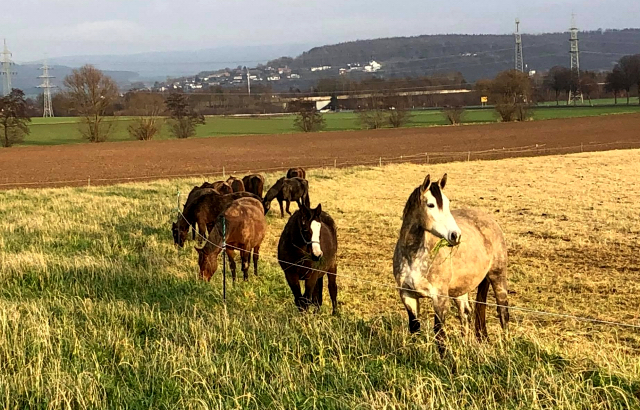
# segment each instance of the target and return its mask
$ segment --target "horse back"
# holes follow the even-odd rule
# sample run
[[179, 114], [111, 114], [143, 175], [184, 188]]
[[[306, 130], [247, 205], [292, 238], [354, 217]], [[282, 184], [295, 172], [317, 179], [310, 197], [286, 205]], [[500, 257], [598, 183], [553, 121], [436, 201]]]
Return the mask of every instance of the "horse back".
[[258, 199], [251, 197], [243, 197], [233, 201], [226, 209], [224, 213], [228, 243], [235, 246], [242, 245], [252, 248], [261, 243], [264, 238], [266, 230], [266, 221], [262, 204]]

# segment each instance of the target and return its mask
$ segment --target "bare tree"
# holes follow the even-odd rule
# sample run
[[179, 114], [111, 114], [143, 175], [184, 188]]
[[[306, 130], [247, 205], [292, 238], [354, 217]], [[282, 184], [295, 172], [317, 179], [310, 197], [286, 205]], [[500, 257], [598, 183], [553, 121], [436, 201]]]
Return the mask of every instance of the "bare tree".
[[592, 104], [592, 95], [598, 92], [599, 88], [598, 82], [595, 73], [587, 71], [581, 73], [579, 82], [581, 91], [583, 95], [587, 97], [591, 106]]
[[454, 105], [456, 106], [448, 106], [444, 108], [443, 112], [446, 118], [450, 125], [457, 125], [461, 123], [464, 112], [464, 106]]
[[362, 126], [367, 129], [375, 129], [382, 128], [387, 122], [385, 116], [384, 110], [380, 107], [381, 103], [378, 99], [372, 97], [366, 106], [362, 108], [358, 111], [358, 115], [359, 121]]
[[516, 119], [522, 121], [526, 120], [528, 115], [528, 111], [531, 100], [532, 91], [531, 82], [527, 74], [521, 72], [516, 70], [510, 70], [499, 73], [493, 81], [490, 88], [491, 98], [503, 122], [512, 121]]
[[27, 124], [31, 121], [29, 114], [29, 107], [25, 98], [23, 91], [18, 89], [13, 89], [10, 93], [0, 99], [0, 128], [2, 131], [2, 147], [9, 147], [15, 144], [23, 141], [25, 135], [29, 135], [30, 131]]
[[295, 128], [303, 132], [312, 132], [319, 131], [325, 128], [326, 122], [322, 114], [313, 108], [305, 107], [300, 109], [294, 121]]
[[552, 91], [555, 93], [556, 105], [559, 105], [559, 95], [562, 93], [568, 93], [571, 89], [571, 80], [572, 74], [570, 69], [565, 67], [560, 66], [556, 66], [551, 68], [547, 75], [545, 77], [543, 82], [543, 86], [547, 89]]
[[91, 142], [102, 142], [106, 140], [114, 125], [114, 121], [105, 121], [105, 116], [107, 112], [118, 97], [118, 87], [114, 80], [104, 74], [92, 65], [86, 65], [78, 69], [73, 70], [72, 73], [65, 78], [64, 84], [67, 89], [67, 93], [72, 103], [74, 110], [84, 118], [80, 126], [81, 134]]
[[620, 92], [626, 88], [626, 80], [624, 74], [618, 65], [612, 71], [607, 74], [606, 78], [605, 91], [613, 93], [615, 102], [617, 105], [617, 99]]
[[172, 93], [167, 99], [165, 104], [170, 114], [171, 122], [171, 128], [173, 135], [177, 138], [182, 139], [190, 137], [195, 135], [197, 125], [205, 124], [204, 116], [193, 110], [189, 103], [188, 96], [184, 94], [176, 93]]
[[139, 140], [151, 140], [159, 133], [162, 127], [163, 119], [161, 116], [164, 110], [164, 99], [160, 94], [144, 93], [129, 93], [126, 97], [128, 108], [130, 112], [135, 113], [137, 117], [128, 128], [129, 135], [133, 138]]
[[624, 80], [625, 88], [627, 95], [627, 104], [629, 104], [629, 95], [632, 87], [637, 85], [639, 94], [640, 92], [640, 54], [639, 54], [622, 57], [617, 65], [624, 74], [625, 82]]

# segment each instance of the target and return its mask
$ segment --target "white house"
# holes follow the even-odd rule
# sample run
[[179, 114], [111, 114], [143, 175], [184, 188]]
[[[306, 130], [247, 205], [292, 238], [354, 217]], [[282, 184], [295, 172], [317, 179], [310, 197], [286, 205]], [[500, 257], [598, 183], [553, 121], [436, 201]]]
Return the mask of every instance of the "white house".
[[364, 71], [369, 72], [375, 72], [381, 69], [381, 64], [373, 60], [370, 63], [364, 67]]
[[267, 77], [267, 80], [270, 81], [279, 81], [281, 79], [280, 76], [274, 75]]

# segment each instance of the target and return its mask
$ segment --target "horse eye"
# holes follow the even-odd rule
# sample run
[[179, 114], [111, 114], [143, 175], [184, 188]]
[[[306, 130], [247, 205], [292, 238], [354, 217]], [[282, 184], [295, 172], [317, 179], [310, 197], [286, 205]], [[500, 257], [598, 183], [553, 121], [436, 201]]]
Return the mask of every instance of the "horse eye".
[[430, 202], [427, 206], [429, 207], [427, 208], [435, 208], [435, 205], [431, 203]]

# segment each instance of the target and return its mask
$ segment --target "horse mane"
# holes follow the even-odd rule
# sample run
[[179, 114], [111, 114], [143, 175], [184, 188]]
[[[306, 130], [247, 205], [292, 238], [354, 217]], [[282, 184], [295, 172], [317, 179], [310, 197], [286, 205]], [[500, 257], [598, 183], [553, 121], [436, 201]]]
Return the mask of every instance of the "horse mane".
[[[422, 198], [421, 199], [422, 193], [421, 186], [418, 186], [412, 193], [408, 199], [405, 205], [403, 212], [403, 221], [414, 211], [416, 207], [420, 205]], [[442, 193], [439, 183], [437, 181], [430, 184], [429, 190], [435, 199], [437, 203], [438, 208], [442, 209], [443, 204]]]
[[409, 197], [405, 205], [403, 212], [403, 221], [407, 218], [421, 202], [421, 187], [417, 187], [412, 193]]
[[282, 177], [269, 189], [265, 195], [264, 200], [267, 201], [272, 201], [278, 194], [281, 191], [285, 177]]

